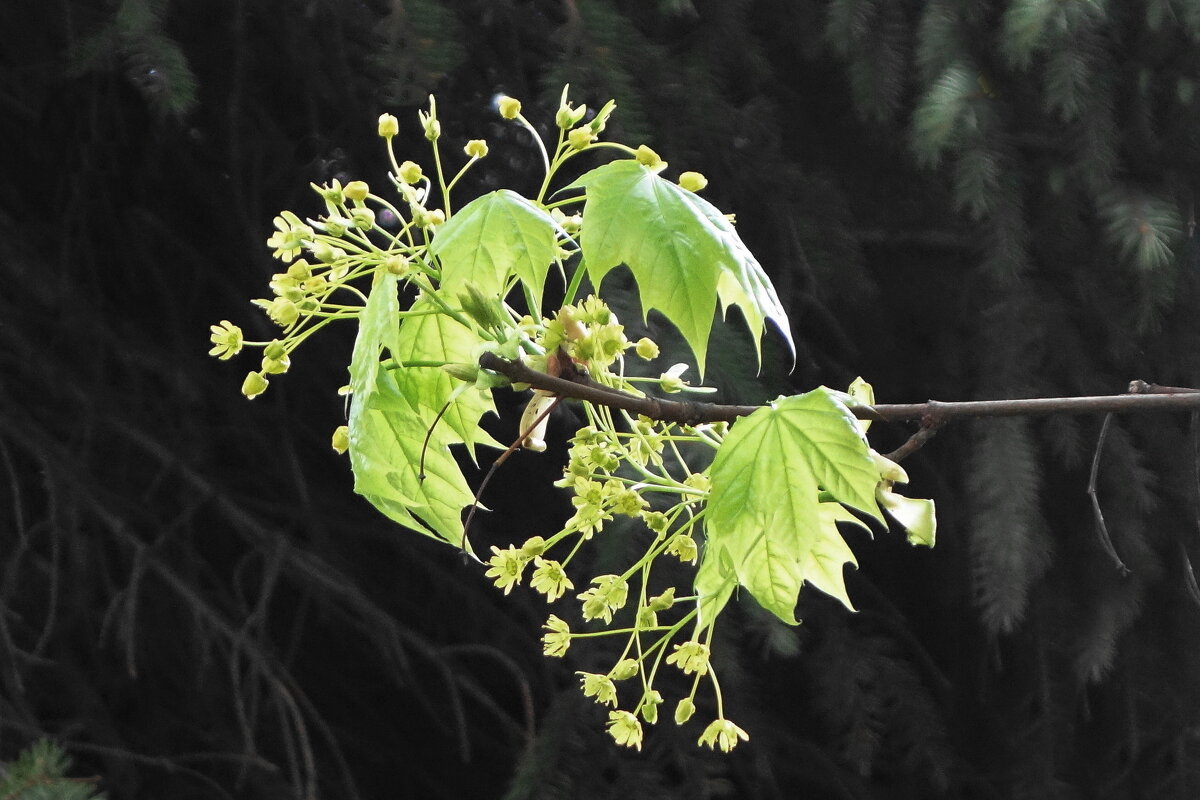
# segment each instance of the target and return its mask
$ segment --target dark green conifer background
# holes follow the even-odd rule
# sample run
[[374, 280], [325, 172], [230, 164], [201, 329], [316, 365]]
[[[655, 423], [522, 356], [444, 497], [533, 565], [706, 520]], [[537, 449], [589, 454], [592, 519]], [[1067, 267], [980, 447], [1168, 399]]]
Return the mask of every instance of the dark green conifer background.
[[[749, 345], [736, 332], [713, 343], [709, 375], [738, 403], [866, 376], [883, 402], [1117, 393], [1132, 379], [1200, 386], [1200, 265], [1193, 236], [1200, 147], [1200, 3], [1195, 0], [374, 0], [67, 0], [0, 4], [0, 426], [0, 761], [50, 735], [113, 797], [498, 797], [1193, 798], [1199, 789], [1200, 607], [1190, 562], [1199, 554], [1196, 431], [1180, 413], [1116, 418], [1105, 441], [1097, 488], [1123, 575], [1097, 536], [1086, 490], [1100, 419], [987, 420], [948, 429], [906, 463], [915, 491], [939, 502], [939, 547], [916, 552], [895, 532], [851, 539], [862, 568], [847, 577], [859, 614], [808, 592], [795, 630], [745, 606], [720, 630], [730, 714], [753, 738], [730, 757], [695, 750], [695, 732], [660, 723], [640, 754], [614, 748], [571, 674], [589, 659], [543, 660], [537, 638], [546, 610], [532, 597], [503, 598], [449, 550], [395, 528], [352, 495], [345, 462], [329, 450], [352, 331], [311, 342], [266, 397], [248, 405], [237, 393], [244, 369], [207, 358], [207, 325], [228, 317], [262, 339], [270, 324], [249, 305], [274, 269], [264, 242], [279, 209], [314, 210], [308, 181], [385, 178], [373, 120], [387, 110], [406, 123], [397, 150], [425, 156], [414, 112], [435, 91], [448, 141], [487, 138], [493, 147], [479, 186], [537, 180], [532, 147], [489, 108], [495, 92], [513, 94], [549, 122], [564, 81], [589, 105], [617, 98], [615, 134], [709, 177], [708, 198], [727, 211], [780, 288], [801, 352], [791, 375], [776, 351], [763, 377], [745, 373]], [[496, 479], [481, 545], [551, 530], [565, 502], [550, 489], [555, 456], [518, 455]], [[876, 427], [881, 451], [901, 442], [909, 431]]]

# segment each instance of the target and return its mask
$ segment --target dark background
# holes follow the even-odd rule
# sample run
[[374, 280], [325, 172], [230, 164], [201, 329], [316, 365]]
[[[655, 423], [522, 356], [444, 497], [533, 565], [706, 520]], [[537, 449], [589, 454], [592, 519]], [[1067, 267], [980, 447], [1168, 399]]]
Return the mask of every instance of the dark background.
[[[1198, 553], [1195, 434], [1186, 414], [1129, 415], [1112, 421], [1096, 485], [1125, 576], [1100, 544], [1085, 491], [1101, 420], [1071, 417], [955, 424], [907, 462], [913, 494], [938, 500], [939, 547], [910, 549], [899, 531], [850, 538], [862, 566], [846, 576], [859, 613], [806, 591], [794, 630], [743, 602], [718, 629], [729, 716], [753, 735], [730, 757], [696, 749], [697, 729], [656, 725], [641, 753], [614, 748], [572, 674], [596, 655], [543, 660], [537, 636], [547, 610], [524, 589], [505, 599], [450, 549], [391, 525], [352, 493], [346, 460], [330, 450], [353, 332], [348, 326], [310, 341], [264, 397], [249, 404], [237, 393], [248, 364], [207, 358], [207, 325], [228, 317], [262, 340], [271, 326], [251, 305], [276, 267], [264, 245], [278, 210], [317, 211], [308, 181], [361, 178], [383, 186], [386, 163], [374, 122], [386, 110], [400, 117], [399, 157], [427, 158], [415, 113], [435, 91], [448, 147], [475, 137], [491, 142], [478, 185], [524, 188], [540, 178], [529, 142], [490, 108], [497, 91], [522, 98], [528, 117], [551, 123], [563, 82], [592, 107], [617, 98], [613, 138], [652, 145], [676, 169], [697, 169], [780, 288], [801, 352], [789, 375], [774, 342], [762, 379], [745, 371], [749, 345], [738, 328], [714, 342], [709, 378], [741, 403], [866, 375], [884, 402], [1119, 393], [1131, 379], [1200, 385], [1197, 261], [1192, 238], [1200, 145], [1200, 3], [1190, 1], [872, 0], [371, 0], [7, 0], [0, 7], [0, 759], [51, 735], [115, 798], [472, 797], [1194, 798], [1198, 792], [1199, 613], [1190, 562]], [[553, 531], [566, 503], [548, 484], [560, 466], [553, 455], [514, 457], [491, 490], [479, 545]], [[512, 436], [521, 398], [505, 397], [497, 435]], [[894, 448], [911, 429], [876, 426], [877, 448]]]

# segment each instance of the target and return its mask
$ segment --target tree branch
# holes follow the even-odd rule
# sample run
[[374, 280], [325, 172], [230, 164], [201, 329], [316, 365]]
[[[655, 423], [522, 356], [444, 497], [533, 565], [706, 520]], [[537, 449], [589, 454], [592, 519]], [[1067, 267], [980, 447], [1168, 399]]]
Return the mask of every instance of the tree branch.
[[[862, 405], [850, 409], [857, 418], [879, 421], [936, 420], [937, 426], [955, 418], [1006, 416], [1027, 416], [1056, 414], [1127, 413], [1178, 410], [1200, 410], [1200, 389], [1159, 386], [1140, 381], [1130, 383], [1129, 393], [1118, 395], [949, 402], [930, 400], [924, 403]], [[581, 374], [573, 380], [553, 377], [530, 368], [522, 362], [507, 360], [493, 353], [483, 353], [478, 361], [481, 367], [503, 375], [516, 383], [522, 383], [569, 398], [620, 409], [661, 421], [692, 425], [715, 422], [732, 422], [757, 410], [759, 406], [732, 405], [636, 396], [600, 385]]]

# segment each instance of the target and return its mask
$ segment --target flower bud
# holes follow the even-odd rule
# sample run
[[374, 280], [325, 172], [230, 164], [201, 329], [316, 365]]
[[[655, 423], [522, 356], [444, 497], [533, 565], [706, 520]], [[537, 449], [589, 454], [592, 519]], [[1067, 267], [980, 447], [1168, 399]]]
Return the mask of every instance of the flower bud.
[[354, 227], [363, 230], [368, 230], [374, 227], [375, 223], [375, 214], [372, 209], [364, 207], [351, 209], [351, 221]]
[[264, 357], [262, 360], [261, 369], [264, 374], [283, 374], [290, 368], [290, 359], [286, 354], [280, 359], [273, 359]]
[[706, 187], [708, 182], [706, 177], [701, 173], [693, 171], [687, 171], [680, 174], [678, 183], [683, 188], [692, 192], [698, 192], [702, 190]]
[[304, 258], [291, 263], [285, 275], [295, 281], [304, 281], [311, 277], [311, 267]]
[[319, 186], [314, 183], [310, 183], [311, 188], [329, 203], [335, 206], [344, 203], [344, 197], [343, 189], [339, 180], [334, 179], [331, 186]]
[[262, 374], [255, 372], [251, 372], [246, 376], [241, 389], [242, 394], [250, 400], [266, 391], [268, 387], [268, 382]]
[[419, 117], [426, 139], [432, 142], [437, 140], [441, 134], [441, 126], [436, 117], [436, 103], [435, 99], [431, 94], [430, 99], [430, 110], [428, 113], [421, 111], [418, 112]]
[[519, 100], [508, 96], [503, 96], [498, 99], [497, 106], [500, 114], [502, 118], [511, 120], [516, 118], [520, 114], [521, 108], [521, 104]]
[[365, 200], [369, 193], [369, 185], [365, 182], [360, 180], [356, 180], [348, 183], [344, 188], [343, 192], [346, 197], [353, 201], [361, 202]]
[[394, 275], [401, 277], [407, 275], [410, 270], [410, 262], [408, 258], [402, 254], [394, 253], [386, 258], [384, 265], [388, 272]]
[[287, 354], [284, 344], [278, 340], [272, 340], [264, 349], [263, 353], [265, 358], [276, 360], [282, 360]]
[[423, 215], [422, 227], [435, 227], [444, 223], [446, 220], [445, 212], [441, 209], [434, 209], [426, 211]]
[[674, 714], [674, 718], [677, 725], [681, 725], [685, 723], [692, 717], [696, 710], [694, 702], [689, 698], [683, 698], [678, 703]]
[[659, 356], [659, 348], [657, 344], [647, 337], [643, 337], [635, 344], [635, 351], [638, 356], [645, 360], [652, 360]]
[[345, 256], [345, 252], [339, 248], [334, 247], [327, 242], [322, 240], [315, 240], [310, 248], [312, 253], [321, 263], [331, 263]]
[[570, 147], [576, 150], [581, 150], [587, 147], [596, 137], [595, 133], [587, 126], [573, 129], [568, 133], [567, 138]]
[[423, 173], [421, 167], [417, 164], [411, 161], [406, 160], [400, 166], [397, 176], [403, 183], [410, 185], [420, 182], [423, 177]]
[[627, 680], [637, 674], [639, 670], [639, 662], [629, 657], [618, 662], [609, 673], [609, 677], [615, 681]]
[[464, 152], [470, 157], [475, 158], [484, 158], [488, 153], [488, 146], [486, 141], [481, 139], [469, 140], [464, 148]]
[[383, 113], [378, 119], [378, 135], [389, 140], [397, 134], [399, 129], [398, 119], [393, 115], [389, 113]]
[[567, 130], [578, 124], [586, 114], [587, 110], [587, 106], [583, 105], [573, 109], [568, 104], [563, 104], [559, 109], [556, 115], [556, 124], [560, 129]]
[[332, 448], [339, 454], [345, 454], [349, 448], [349, 443], [348, 426], [343, 425], [336, 428], [332, 435], [331, 444]]
[[655, 151], [643, 144], [638, 147], [635, 156], [637, 162], [653, 170], [658, 171], [668, 166]]

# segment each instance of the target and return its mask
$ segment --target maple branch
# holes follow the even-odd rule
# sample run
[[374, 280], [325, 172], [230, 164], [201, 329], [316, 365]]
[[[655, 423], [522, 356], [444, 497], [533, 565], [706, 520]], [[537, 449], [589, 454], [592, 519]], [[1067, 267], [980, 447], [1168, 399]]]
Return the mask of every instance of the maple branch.
[[[1178, 410], [1200, 410], [1200, 389], [1161, 386], [1138, 380], [1131, 383], [1126, 394], [1114, 395], [947, 402], [932, 400], [922, 403], [861, 405], [849, 409], [857, 418], [878, 421], [922, 420], [924, 427], [937, 427], [954, 418], [1045, 415], [1052, 414], [1125, 413]], [[557, 378], [532, 369], [520, 361], [510, 361], [492, 353], [483, 353], [478, 360], [481, 367], [503, 375], [515, 383], [522, 383], [569, 398], [620, 409], [661, 421], [693, 425], [716, 422], [732, 422], [757, 410], [761, 406], [727, 405], [704, 402], [637, 396], [598, 384], [581, 374], [572, 379]]]

